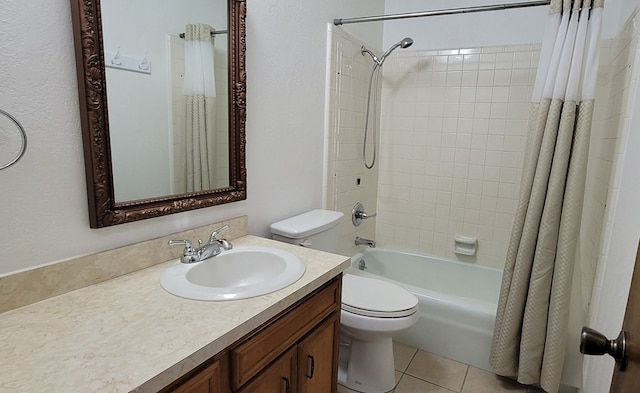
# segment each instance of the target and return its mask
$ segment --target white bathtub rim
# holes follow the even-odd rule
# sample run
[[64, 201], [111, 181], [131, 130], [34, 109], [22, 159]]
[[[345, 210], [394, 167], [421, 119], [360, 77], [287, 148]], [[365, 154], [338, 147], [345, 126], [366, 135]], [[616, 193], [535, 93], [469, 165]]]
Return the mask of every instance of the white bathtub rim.
[[496, 272], [500, 272], [502, 274], [503, 270], [495, 267], [478, 264], [471, 262], [467, 262], [448, 259], [444, 257], [436, 256], [425, 254], [420, 254], [416, 252], [398, 249], [390, 248], [377, 248], [373, 249], [366, 249], [358, 253], [351, 257], [352, 266], [356, 266], [358, 258], [362, 258], [366, 253], [371, 252], [379, 251], [395, 253], [423, 258], [427, 258], [434, 259], [440, 261], [454, 264], [458, 266], [472, 267], [478, 269]]

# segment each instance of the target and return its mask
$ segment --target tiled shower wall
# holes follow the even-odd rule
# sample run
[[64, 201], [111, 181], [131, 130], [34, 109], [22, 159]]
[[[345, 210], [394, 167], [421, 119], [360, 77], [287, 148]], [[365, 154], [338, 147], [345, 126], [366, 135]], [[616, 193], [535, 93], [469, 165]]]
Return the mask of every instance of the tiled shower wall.
[[[375, 238], [380, 246], [410, 250], [454, 259], [453, 238], [456, 234], [479, 237], [478, 258], [458, 258], [502, 269], [517, 200], [529, 104], [539, 55], [539, 45], [476, 48], [433, 52], [397, 50], [384, 63], [379, 172], [364, 170], [360, 159], [366, 94], [371, 64], [360, 52], [361, 42], [334, 27], [330, 40], [328, 116], [330, 125], [327, 136], [328, 167], [324, 207], [343, 211], [346, 217], [341, 224], [341, 254], [352, 255], [360, 249], [352, 245], [354, 236]], [[598, 87], [591, 140], [579, 250], [580, 272], [585, 310], [588, 305], [596, 266], [607, 252], [610, 202], [619, 186], [616, 176], [622, 142], [629, 131], [628, 95], [633, 89], [632, 73], [637, 54], [638, 36], [630, 22], [617, 39], [602, 42]], [[366, 221], [360, 228], [353, 227], [350, 220], [351, 208], [356, 201], [362, 201], [370, 212], [377, 211], [376, 223]]]
[[[498, 267], [503, 267], [518, 196], [529, 107], [539, 54], [539, 45], [526, 45], [429, 51], [397, 50], [384, 65], [384, 82], [382, 94], [381, 145], [376, 236], [380, 245]], [[477, 256], [461, 257], [454, 254], [454, 235], [478, 238]]]
[[371, 170], [365, 169], [362, 160], [362, 143], [368, 84], [372, 65], [370, 57], [363, 57], [360, 51], [362, 43], [340, 29], [329, 26], [328, 43], [327, 90], [328, 94], [327, 111], [326, 149], [327, 155], [326, 160], [328, 164], [326, 169], [324, 194], [324, 208], [340, 211], [345, 215], [339, 225], [339, 237], [338, 252], [343, 255], [354, 255], [363, 247], [354, 245], [355, 236], [373, 239], [375, 234], [375, 223], [373, 219], [366, 220], [356, 228], [351, 221], [351, 212], [356, 202], [362, 202], [367, 212], [373, 214], [377, 208], [376, 198], [378, 178], [378, 164]]

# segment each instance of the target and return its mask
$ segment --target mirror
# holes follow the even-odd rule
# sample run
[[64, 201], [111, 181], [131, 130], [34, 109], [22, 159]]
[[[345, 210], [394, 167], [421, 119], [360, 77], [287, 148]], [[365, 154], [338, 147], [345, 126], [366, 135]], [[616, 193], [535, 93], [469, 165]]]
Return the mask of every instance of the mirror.
[[[244, 0], [205, 0], [175, 1], [159, 6], [152, 0], [131, 6], [131, 2], [120, 0], [71, 0], [89, 206], [90, 226], [96, 228], [129, 222], [246, 199], [245, 134], [246, 105], [245, 38], [246, 4]], [[205, 73], [205, 79], [194, 79], [190, 59], [195, 51], [196, 60], [212, 56], [208, 66], [201, 66], [198, 75]]]

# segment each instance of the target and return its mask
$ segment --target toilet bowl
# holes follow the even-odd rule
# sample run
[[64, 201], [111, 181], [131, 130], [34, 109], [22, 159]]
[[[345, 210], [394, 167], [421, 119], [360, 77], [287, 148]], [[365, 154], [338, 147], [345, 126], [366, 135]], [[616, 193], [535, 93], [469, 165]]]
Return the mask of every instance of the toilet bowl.
[[[386, 393], [395, 387], [395, 372], [392, 339], [395, 335], [410, 327], [418, 321], [418, 300], [413, 294], [398, 286], [382, 280], [344, 273], [342, 287], [341, 324], [339, 356], [338, 382], [352, 390], [368, 393]], [[271, 224], [272, 237], [276, 240], [330, 252], [337, 252], [337, 224], [344, 214], [339, 212], [317, 209]]]
[[341, 316], [341, 328], [339, 366], [339, 383], [353, 390], [369, 393], [381, 393], [391, 391], [395, 385], [395, 372], [392, 339], [395, 335], [407, 329], [418, 321], [418, 299], [411, 293], [400, 287], [385, 281], [348, 274], [344, 274], [343, 281]]

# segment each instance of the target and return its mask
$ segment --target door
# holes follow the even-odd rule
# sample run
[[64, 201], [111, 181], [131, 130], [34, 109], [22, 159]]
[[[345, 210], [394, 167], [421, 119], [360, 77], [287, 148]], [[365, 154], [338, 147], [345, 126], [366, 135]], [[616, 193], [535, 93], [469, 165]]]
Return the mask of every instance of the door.
[[638, 392], [638, 386], [640, 386], [640, 325], [640, 299], [640, 244], [636, 257], [635, 266], [630, 289], [622, 330], [627, 331], [627, 351], [628, 363], [627, 368], [624, 372], [620, 372], [616, 367], [611, 384], [610, 393], [633, 393]]
[[332, 317], [316, 329], [305, 339], [298, 346], [298, 384], [300, 393], [328, 393], [337, 391], [337, 341], [339, 326], [339, 312], [335, 312]]

